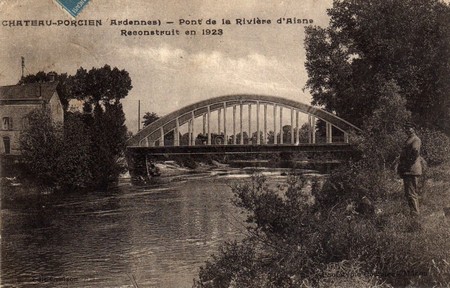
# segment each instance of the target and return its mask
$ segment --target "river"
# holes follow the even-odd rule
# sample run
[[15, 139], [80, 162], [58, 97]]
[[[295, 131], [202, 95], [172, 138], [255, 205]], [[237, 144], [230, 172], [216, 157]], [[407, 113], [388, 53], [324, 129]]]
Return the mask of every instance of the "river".
[[[245, 236], [244, 215], [230, 202], [233, 197], [229, 184], [250, 177], [246, 171], [233, 172], [213, 171], [207, 174], [178, 177], [175, 181], [168, 181], [147, 187], [134, 187], [126, 181], [121, 183], [118, 188], [106, 193], [78, 193], [63, 195], [55, 194], [15, 197], [13, 191], [3, 191], [1, 215], [1, 287], [133, 287], [133, 280], [141, 287], [191, 287], [201, 265], [213, 254], [224, 241], [241, 239]], [[274, 181], [281, 181], [280, 171], [268, 173]]]

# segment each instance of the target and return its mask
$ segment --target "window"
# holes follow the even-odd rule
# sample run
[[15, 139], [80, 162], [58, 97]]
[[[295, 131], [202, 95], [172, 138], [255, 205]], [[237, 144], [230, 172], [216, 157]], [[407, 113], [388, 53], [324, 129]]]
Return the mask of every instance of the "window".
[[3, 142], [4, 146], [5, 154], [9, 154], [11, 153], [10, 138], [8, 137], [3, 137]]
[[3, 117], [2, 125], [3, 130], [12, 130], [12, 118], [10, 117]]

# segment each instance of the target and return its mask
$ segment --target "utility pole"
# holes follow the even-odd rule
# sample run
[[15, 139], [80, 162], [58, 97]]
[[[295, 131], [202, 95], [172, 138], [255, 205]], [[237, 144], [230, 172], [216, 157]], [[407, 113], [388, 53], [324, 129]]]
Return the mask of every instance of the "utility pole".
[[138, 100], [138, 133], [140, 130], [140, 121], [141, 123], [140, 114], [140, 100]]
[[21, 72], [22, 70], [21, 79], [25, 78], [24, 77], [24, 72], [25, 64], [25, 60], [23, 56], [21, 58]]

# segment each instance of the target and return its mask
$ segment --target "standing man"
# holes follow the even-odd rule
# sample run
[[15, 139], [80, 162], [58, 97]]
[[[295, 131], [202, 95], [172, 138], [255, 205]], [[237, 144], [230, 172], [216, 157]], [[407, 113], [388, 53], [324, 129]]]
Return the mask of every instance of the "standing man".
[[422, 166], [420, 154], [421, 145], [421, 141], [416, 134], [413, 125], [405, 125], [405, 131], [408, 136], [400, 156], [398, 168], [397, 172], [401, 178], [403, 178], [405, 194], [412, 216], [418, 216], [419, 214], [418, 177], [422, 174]]

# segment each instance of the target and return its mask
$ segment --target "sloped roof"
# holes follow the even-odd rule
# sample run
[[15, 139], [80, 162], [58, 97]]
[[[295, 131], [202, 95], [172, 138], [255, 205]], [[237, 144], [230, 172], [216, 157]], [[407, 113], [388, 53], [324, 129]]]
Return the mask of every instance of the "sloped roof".
[[37, 100], [41, 99], [47, 101], [49, 101], [55, 92], [58, 82], [47, 82], [45, 83], [33, 83], [20, 85], [0, 86], [0, 100]]

